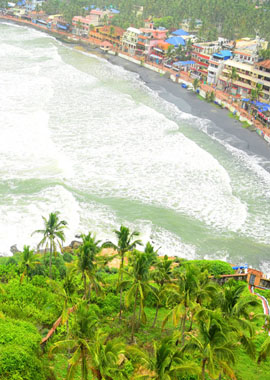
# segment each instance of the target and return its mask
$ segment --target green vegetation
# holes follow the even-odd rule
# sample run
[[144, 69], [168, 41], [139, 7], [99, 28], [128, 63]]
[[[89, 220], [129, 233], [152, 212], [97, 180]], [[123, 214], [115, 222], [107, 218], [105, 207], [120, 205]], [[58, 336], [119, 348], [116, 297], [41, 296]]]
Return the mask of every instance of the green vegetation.
[[[254, 380], [266, 380], [270, 370], [270, 340], [267, 336], [265, 320], [260, 302], [256, 296], [249, 293], [246, 283], [229, 281], [223, 286], [218, 285], [219, 275], [234, 273], [230, 265], [219, 260], [187, 260], [179, 258], [158, 257], [156, 250], [149, 242], [139, 250], [142, 245], [138, 232], [133, 232], [122, 225], [119, 230], [115, 230], [116, 241], [102, 243], [91, 233], [81, 235], [81, 242], [76, 249], [61, 247], [62, 253], [57, 252], [53, 237], [58, 229], [47, 239], [47, 227], [43, 231], [43, 241], [47, 241], [51, 251], [35, 252], [28, 246], [10, 258], [0, 258], [0, 380], [95, 380], [149, 379], [164, 380], [234, 379], [246, 380], [251, 373]], [[48, 219], [42, 218], [47, 222], [52, 219], [57, 222], [49, 225], [65, 227], [66, 223], [58, 219], [58, 213], [51, 213]], [[270, 291], [261, 291], [269, 299]], [[61, 243], [66, 238], [60, 233]]]
[[[199, 35], [202, 39], [211, 40], [215, 40], [218, 35], [231, 39], [233, 39], [245, 36], [250, 37], [255, 37], [256, 33], [270, 41], [270, 26], [269, 22], [270, 6], [269, 1], [265, 1], [260, 6], [256, 6], [257, 1], [251, 0], [218, 0], [214, 1], [208, 0], [172, 0], [168, 1], [162, 0], [113, 0], [97, 0], [93, 3], [98, 7], [115, 7], [120, 10], [120, 14], [114, 16], [112, 23], [125, 29], [130, 26], [139, 27], [143, 26], [145, 19], [150, 17], [153, 21], [156, 27], [162, 26], [169, 29], [177, 29], [184, 20], [188, 20], [189, 28], [194, 31], [198, 25], [198, 19], [200, 24]], [[83, 8], [91, 6], [93, 2], [86, 0], [47, 0], [43, 6], [44, 10], [49, 14], [55, 14], [62, 13], [69, 23], [74, 15], [84, 15], [88, 12]], [[261, 53], [263, 57], [269, 57], [269, 49]], [[143, 9], [139, 8], [143, 5]], [[254, 25], [254, 28], [249, 26]]]

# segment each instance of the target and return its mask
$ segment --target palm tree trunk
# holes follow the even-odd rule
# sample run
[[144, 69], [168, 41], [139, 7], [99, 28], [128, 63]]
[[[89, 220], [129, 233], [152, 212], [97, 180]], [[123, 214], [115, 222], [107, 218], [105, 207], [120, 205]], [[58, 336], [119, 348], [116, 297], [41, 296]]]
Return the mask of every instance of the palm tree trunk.
[[159, 304], [157, 304], [155, 316], [154, 321], [152, 327], [153, 328], [154, 328], [156, 323], [159, 309]]
[[203, 359], [202, 366], [202, 380], [205, 380], [205, 373], [206, 359]]
[[182, 322], [182, 345], [184, 345], [185, 339], [185, 332], [186, 316], [186, 312], [185, 312]]
[[134, 304], [133, 314], [132, 321], [132, 330], [131, 341], [134, 342], [134, 334], [135, 326], [136, 310], [137, 303], [138, 287], [136, 290]]
[[[124, 258], [124, 254], [122, 254], [121, 258], [121, 262], [120, 271], [121, 269], [120, 283], [122, 283], [123, 279], [123, 274]], [[122, 316], [122, 296], [123, 290], [121, 287], [120, 292], [120, 307], [119, 320], [121, 320]]]
[[49, 266], [49, 272], [50, 270], [49, 275], [52, 280], [52, 243], [50, 240], [50, 251]]
[[86, 300], [87, 295], [87, 291], [86, 276], [84, 272], [82, 276], [83, 277], [84, 289], [84, 297]]

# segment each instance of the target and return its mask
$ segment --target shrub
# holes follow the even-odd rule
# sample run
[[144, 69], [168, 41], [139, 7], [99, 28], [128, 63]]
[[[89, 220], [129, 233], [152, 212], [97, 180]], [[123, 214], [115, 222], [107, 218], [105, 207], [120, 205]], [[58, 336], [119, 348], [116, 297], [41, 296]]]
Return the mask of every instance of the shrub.
[[201, 271], [208, 270], [209, 274], [215, 276], [216, 276], [224, 274], [233, 274], [234, 272], [230, 264], [223, 261], [217, 260], [191, 260], [193, 261], [188, 261], [187, 264], [193, 264], [199, 267]]
[[34, 326], [27, 322], [16, 321], [9, 318], [0, 321], [0, 380], [44, 380], [45, 378], [42, 366], [38, 356], [39, 356], [40, 344], [40, 336]]

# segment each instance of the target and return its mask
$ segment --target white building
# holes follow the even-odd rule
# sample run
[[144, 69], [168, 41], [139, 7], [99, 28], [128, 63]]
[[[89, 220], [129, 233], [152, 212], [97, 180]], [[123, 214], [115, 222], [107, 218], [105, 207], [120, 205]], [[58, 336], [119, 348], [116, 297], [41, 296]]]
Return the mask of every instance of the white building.
[[131, 27], [129, 27], [123, 35], [122, 40], [122, 50], [125, 52], [127, 52], [133, 55], [135, 53], [136, 47], [138, 40], [138, 36], [143, 33], [138, 29]]

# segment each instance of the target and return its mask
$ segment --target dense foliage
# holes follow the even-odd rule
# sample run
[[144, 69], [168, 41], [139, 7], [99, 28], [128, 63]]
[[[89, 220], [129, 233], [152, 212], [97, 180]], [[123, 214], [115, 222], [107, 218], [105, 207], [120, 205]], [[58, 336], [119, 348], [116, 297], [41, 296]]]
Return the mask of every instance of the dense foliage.
[[[222, 287], [214, 279], [225, 273], [233, 273], [230, 265], [221, 261], [201, 260], [190, 261], [179, 258], [158, 257], [154, 248], [149, 242], [143, 248], [137, 232], [130, 232], [127, 227], [122, 226], [115, 233], [115, 241], [100, 243], [92, 233], [83, 234], [76, 248], [61, 248], [65, 237], [62, 230], [59, 247], [52, 243], [50, 252], [35, 253], [27, 246], [20, 252], [9, 258], [0, 258], [0, 380], [47, 380], [74, 379], [91, 380], [154, 379], [163, 380], [234, 379], [243, 380], [252, 372], [254, 380], [267, 380], [270, 369], [270, 340], [267, 336], [266, 326], [260, 303], [255, 295], [248, 293], [247, 284], [229, 281]], [[48, 219], [54, 220], [58, 213], [52, 213]], [[41, 237], [41, 243], [47, 233], [45, 228]], [[55, 252], [60, 247], [61, 252]]]
[[[270, 11], [270, 1], [265, 1], [262, 3], [251, 0], [168, 0], [113, 0], [95, 0], [94, 2], [90, 0], [48, 0], [44, 5], [44, 9], [50, 14], [62, 12], [69, 21], [70, 21], [74, 15], [83, 15], [87, 12], [85, 8], [89, 7], [93, 4], [98, 7], [108, 7], [113, 6], [120, 10], [120, 14], [116, 15], [113, 19], [113, 24], [126, 28], [132, 25], [138, 27], [143, 26], [143, 20], [151, 16], [157, 26], [163, 26], [169, 28], [178, 28], [180, 23], [185, 20], [189, 20], [191, 29], [195, 29], [199, 19], [202, 26], [199, 35], [208, 40], [213, 40], [219, 35], [231, 39], [246, 36], [254, 37], [258, 34], [270, 41], [270, 25], [269, 21]], [[143, 10], [139, 7], [143, 5]]]

